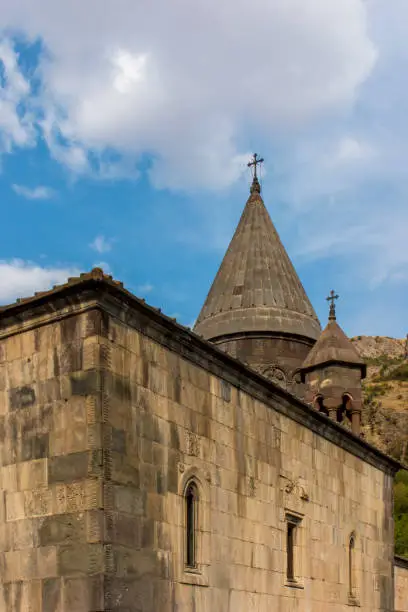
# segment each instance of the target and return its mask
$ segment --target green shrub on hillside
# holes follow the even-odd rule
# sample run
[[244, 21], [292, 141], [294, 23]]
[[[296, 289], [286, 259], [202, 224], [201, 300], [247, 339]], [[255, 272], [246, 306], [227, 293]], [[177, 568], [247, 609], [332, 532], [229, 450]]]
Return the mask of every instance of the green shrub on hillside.
[[366, 358], [365, 359], [366, 364], [370, 366], [380, 366], [389, 367], [400, 364], [404, 359], [401, 357], [392, 357], [388, 355], [384, 354], [376, 357]]
[[368, 384], [364, 385], [365, 401], [369, 402], [373, 399], [384, 395], [393, 388], [388, 383], [382, 382], [374, 384]]
[[392, 380], [404, 381], [408, 381], [408, 363], [406, 362], [405, 362], [401, 364], [387, 375], [387, 379]]
[[395, 480], [394, 497], [395, 538], [395, 555], [404, 556], [408, 558], [408, 471], [402, 469], [396, 476]]

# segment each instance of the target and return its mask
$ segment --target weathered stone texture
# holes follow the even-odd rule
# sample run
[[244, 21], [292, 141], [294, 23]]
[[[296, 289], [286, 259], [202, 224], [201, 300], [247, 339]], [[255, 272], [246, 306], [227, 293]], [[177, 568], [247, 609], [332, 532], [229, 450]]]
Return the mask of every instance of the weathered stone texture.
[[305, 393], [305, 387], [301, 382], [299, 371], [300, 366], [308, 354], [313, 344], [310, 340], [286, 336], [272, 335], [257, 336], [246, 335], [239, 338], [233, 337], [214, 342], [216, 346], [238, 359], [283, 388], [289, 390], [298, 397], [303, 397]]
[[104, 571], [103, 524], [102, 447], [100, 406], [99, 362], [93, 356], [98, 352], [99, 338], [94, 327], [98, 313], [90, 312], [26, 329], [22, 323], [9, 336], [7, 328], [0, 340], [0, 474], [1, 489], [0, 510], [0, 559], [1, 565], [0, 612], [84, 612], [103, 610], [103, 575]]
[[[393, 578], [392, 477], [232, 385], [225, 382], [136, 331], [112, 320], [110, 326], [109, 422], [112, 430], [111, 512], [106, 511], [112, 548], [112, 570], [105, 601], [107, 608], [117, 611], [205, 612], [215, 610], [230, 612], [265, 612], [275, 608], [283, 612], [337, 612], [349, 610], [348, 544], [351, 533], [355, 533], [355, 598], [364, 612], [393, 610]], [[193, 573], [184, 571], [184, 519], [183, 490], [190, 476], [196, 477], [200, 490], [199, 572]], [[295, 560], [298, 583], [290, 587], [286, 579], [286, 514], [300, 518]]]
[[395, 612], [408, 612], [408, 560], [396, 559], [395, 568]]
[[[216, 350], [169, 323], [161, 325], [158, 315], [124, 308], [114, 300], [106, 305], [115, 315], [108, 316], [92, 310], [30, 329], [23, 324], [0, 335], [0, 571], [0, 612], [270, 612], [346, 612], [358, 597], [361, 612], [391, 612], [394, 603], [393, 577], [392, 469], [388, 461], [334, 424], [261, 379]], [[197, 536], [197, 572], [184, 567], [185, 487], [193, 477], [199, 489]], [[295, 544], [295, 585], [286, 578], [286, 533], [288, 517], [299, 522]], [[351, 533], [355, 534], [355, 600], [349, 600], [348, 546]]]

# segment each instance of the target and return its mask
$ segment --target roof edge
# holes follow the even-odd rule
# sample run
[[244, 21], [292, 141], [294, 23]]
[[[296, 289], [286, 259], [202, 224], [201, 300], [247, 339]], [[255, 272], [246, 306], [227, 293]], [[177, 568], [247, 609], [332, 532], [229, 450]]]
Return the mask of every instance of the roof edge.
[[[75, 314], [75, 308], [64, 313], [51, 307], [54, 301], [67, 299], [71, 307], [70, 297], [80, 291], [104, 289], [103, 293], [91, 294], [87, 297], [92, 303], [89, 307], [101, 309], [117, 319], [179, 354], [183, 357], [258, 399], [278, 412], [306, 427], [329, 441], [378, 468], [394, 474], [404, 466], [364, 440], [345, 429], [325, 415], [316, 411], [286, 390], [279, 387], [269, 380], [179, 323], [125, 289], [121, 283], [104, 274], [99, 268], [69, 280], [66, 284], [55, 287], [51, 290], [0, 308], [0, 332], [5, 321], [4, 331], [8, 324], [27, 322], [29, 318], [33, 318], [33, 327], [46, 324], [51, 320], [64, 318]], [[39, 323], [38, 318], [45, 303], [54, 316]], [[15, 328], [8, 331], [3, 337], [21, 332]], [[127, 308], [122, 308], [125, 301]], [[79, 300], [74, 300], [76, 306]]]
[[408, 558], [402, 557], [398, 555], [395, 555], [394, 558], [394, 565], [401, 568], [408, 570]]
[[300, 371], [303, 379], [303, 374], [319, 369], [324, 368], [330, 365], [338, 365], [343, 367], [347, 367], [351, 369], [360, 369], [362, 373], [362, 379], [366, 378], [367, 369], [367, 365], [363, 362], [361, 363], [344, 361], [337, 359], [328, 359], [326, 361], [301, 368]]
[[[297, 341], [302, 341], [310, 347], [312, 347], [316, 341], [307, 336], [288, 332], [268, 330], [252, 330], [220, 335], [210, 339], [209, 342], [216, 344], [232, 340], [250, 338], [266, 338], [277, 339], [275, 338], [289, 339], [296, 338]], [[193, 332], [203, 338], [201, 334], [193, 330]]]

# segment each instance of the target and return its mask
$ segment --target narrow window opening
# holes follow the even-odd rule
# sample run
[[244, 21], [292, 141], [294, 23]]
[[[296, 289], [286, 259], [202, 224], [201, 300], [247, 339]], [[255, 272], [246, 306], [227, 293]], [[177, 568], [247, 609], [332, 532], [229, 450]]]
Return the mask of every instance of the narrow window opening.
[[355, 538], [352, 534], [349, 541], [349, 596], [353, 599], [355, 596], [355, 542]]
[[294, 555], [295, 535], [296, 525], [292, 523], [288, 523], [287, 526], [287, 578], [290, 582], [295, 580], [294, 565]]
[[186, 522], [186, 566], [189, 568], [197, 568], [197, 525], [198, 503], [198, 491], [195, 483], [191, 482], [187, 488], [185, 496]]
[[327, 416], [329, 416], [329, 411], [324, 405], [324, 400], [322, 396], [317, 396], [315, 399], [315, 406], [318, 411], [323, 413]]

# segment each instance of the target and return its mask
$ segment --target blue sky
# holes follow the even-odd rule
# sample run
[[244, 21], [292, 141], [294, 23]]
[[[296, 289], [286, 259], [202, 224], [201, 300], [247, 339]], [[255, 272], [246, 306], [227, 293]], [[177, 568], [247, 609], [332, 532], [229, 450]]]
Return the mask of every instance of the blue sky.
[[0, 195], [2, 234], [0, 245], [0, 303], [9, 303], [99, 264], [136, 294], [184, 324], [193, 324], [246, 202], [250, 176], [245, 164], [254, 150], [264, 155], [263, 194], [267, 207], [323, 324], [327, 315], [326, 295], [333, 287], [341, 296], [337, 315], [348, 334], [404, 336], [407, 332], [408, 274], [408, 114], [408, 3], [404, 0], [252, 0], [198, 1], [193, 5], [182, 0], [153, 0], [147, 5], [140, 0], [100, 1], [3, 0], [0, 36]]

